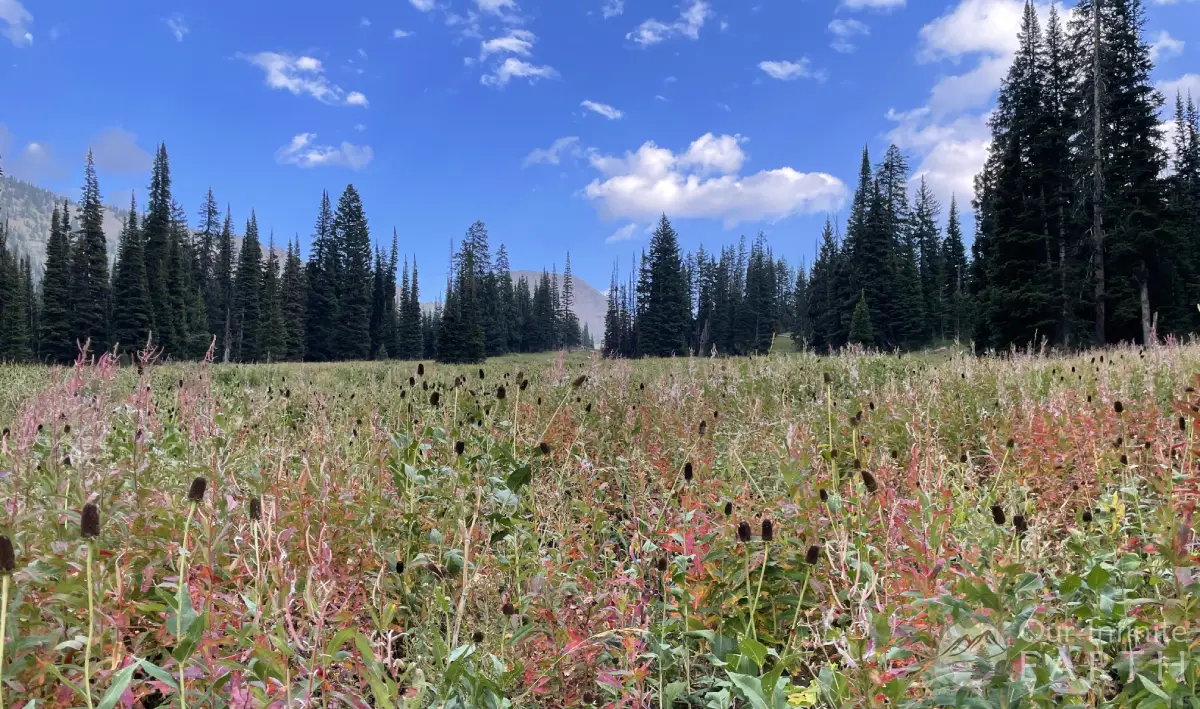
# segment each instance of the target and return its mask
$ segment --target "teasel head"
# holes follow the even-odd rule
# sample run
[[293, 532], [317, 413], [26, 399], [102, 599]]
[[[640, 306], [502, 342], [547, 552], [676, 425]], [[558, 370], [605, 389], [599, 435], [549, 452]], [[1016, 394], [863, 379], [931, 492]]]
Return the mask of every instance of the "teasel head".
[[516, 614], [516, 610], [514, 605], [510, 601], [506, 601], [502, 607], [502, 614], [506, 617], [510, 617]]
[[726, 501], [724, 508], [724, 516], [728, 518], [731, 516], [733, 509], [733, 503], [730, 501]]
[[572, 381], [572, 388], [578, 388], [586, 382], [587, 378], [586, 374], [581, 374]]
[[87, 503], [81, 511], [80, 526], [81, 537], [87, 539], [99, 536], [100, 530], [100, 512], [96, 503]]
[[251, 498], [249, 504], [249, 516], [252, 521], [261, 521], [262, 515], [262, 510], [261, 499], [256, 496]]
[[440, 399], [440, 394], [438, 391], [434, 391], [429, 398], [429, 403], [435, 407], [439, 405]]
[[551, 446], [545, 441], [541, 441], [538, 446], [539, 451], [543, 455], [549, 455], [552, 450]]
[[403, 575], [405, 571], [405, 562], [402, 560], [397, 560], [394, 565], [395, 572], [399, 575]]
[[1128, 465], [1128, 458], [1126, 454], [1122, 454], [1120, 457], [1120, 461], [1121, 465]]
[[820, 545], [810, 545], [806, 551], [805, 560], [806, 563], [811, 566], [816, 565], [819, 561], [822, 549]]
[[1115, 400], [1113, 403], [1113, 408], [1115, 413], [1119, 415], [1123, 413], [1124, 409], [1123, 403], [1119, 400]]
[[745, 543], [750, 541], [752, 534], [749, 522], [743, 521], [739, 523], [737, 530], [737, 534], [739, 542]]
[[504, 400], [506, 397], [506, 387], [502, 385], [496, 389], [495, 396], [497, 400]]
[[1085, 523], [1091, 523], [1093, 519], [1093, 512], [1089, 509], [1085, 509], [1082, 513], [1082, 521]]
[[16, 567], [14, 547], [10, 538], [6, 535], [0, 535], [0, 576], [10, 575], [14, 572]]
[[472, 635], [472, 642], [476, 644], [482, 643], [484, 639], [484, 633], [480, 630], [476, 630]]
[[1010, 449], [1014, 448], [1015, 444], [1015, 439], [1011, 437], [1007, 439], [1006, 444], [1006, 448]]
[[455, 443], [454, 451], [457, 456], [463, 455], [465, 448], [465, 443], [460, 440]]
[[683, 472], [685, 481], [690, 482], [693, 480], [694, 473], [693, 469], [693, 465], [691, 461], [686, 461]]
[[419, 362], [418, 366], [417, 371], [418, 376], [424, 376], [425, 370], [424, 364]]
[[188, 492], [188, 500], [194, 503], [202, 502], [206, 491], [207, 485], [207, 478], [200, 476], [193, 479]]
[[525, 391], [529, 384], [529, 380], [525, 379], [521, 379], [519, 386], [520, 391]]
[[774, 529], [773, 520], [767, 518], [762, 521], [761, 528], [761, 537], [764, 542], [772, 542], [774, 538]]
[[705, 420], [701, 420], [698, 426], [698, 434], [702, 437], [706, 435], [707, 429], [707, 423]]
[[867, 492], [873, 494], [878, 490], [878, 484], [876, 479], [870, 471], [863, 469], [861, 472], [861, 477]]
[[657, 570], [661, 573], [665, 573], [669, 567], [669, 563], [668, 559], [664, 555], [658, 559], [656, 566]]
[[829, 496], [827, 490], [824, 488], [820, 488], [818, 492], [819, 498], [823, 503], [828, 501]]
[[998, 504], [991, 505], [991, 513], [993, 521], [996, 525], [1001, 526], [1005, 524], [1006, 520], [1006, 515], [1002, 507]]
[[1028, 530], [1026, 518], [1023, 514], [1018, 514], [1013, 517], [1013, 522], [1014, 528], [1018, 535], [1024, 535]]

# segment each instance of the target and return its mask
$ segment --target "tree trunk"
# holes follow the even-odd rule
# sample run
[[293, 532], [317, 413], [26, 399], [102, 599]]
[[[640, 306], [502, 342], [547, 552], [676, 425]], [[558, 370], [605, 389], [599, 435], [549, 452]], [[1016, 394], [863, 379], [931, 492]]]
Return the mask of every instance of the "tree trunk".
[[1100, 346], [1105, 345], [1105, 287], [1104, 238], [1101, 207], [1103, 188], [1101, 140], [1102, 136], [1101, 93], [1101, 0], [1094, 0], [1093, 11], [1093, 55], [1092, 59], [1093, 83], [1093, 214], [1092, 233], [1094, 248], [1093, 254], [1095, 325], [1095, 345]]
[[1141, 322], [1143, 334], [1143, 344], [1149, 346], [1154, 344], [1153, 326], [1151, 320], [1151, 310], [1148, 289], [1148, 278], [1146, 277], [1144, 265], [1143, 264], [1142, 275], [1138, 278], [1139, 284], [1141, 307]]
[[[1060, 312], [1061, 328], [1061, 343], [1064, 348], [1068, 348], [1070, 344], [1070, 327], [1069, 304], [1067, 285], [1067, 271], [1066, 248], [1060, 228], [1059, 241], [1059, 263], [1061, 298]], [[1060, 206], [1060, 220], [1062, 210]]]

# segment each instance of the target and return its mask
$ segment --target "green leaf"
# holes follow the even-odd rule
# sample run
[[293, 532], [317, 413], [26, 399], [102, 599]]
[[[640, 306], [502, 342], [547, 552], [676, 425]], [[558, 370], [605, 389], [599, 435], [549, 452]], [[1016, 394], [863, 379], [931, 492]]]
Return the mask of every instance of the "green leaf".
[[137, 663], [145, 672], [164, 684], [173, 689], [177, 689], [176, 680], [168, 672], [154, 664], [146, 660], [138, 659]]
[[114, 675], [112, 683], [97, 706], [97, 709], [112, 709], [116, 704], [125, 690], [126, 690], [132, 678], [133, 674], [139, 664], [135, 662], [127, 666]]
[[750, 702], [753, 709], [772, 709], [765, 695], [759, 678], [748, 675], [731, 672], [726, 672], [732, 682]]
[[528, 463], [517, 468], [511, 473], [507, 477], [505, 481], [506, 486], [513, 492], [519, 492], [521, 488], [530, 484], [532, 473], [532, 469]]
[[675, 702], [685, 689], [687, 685], [682, 681], [676, 681], [667, 685], [663, 692], [663, 701], [662, 706], [667, 707], [673, 707]]
[[767, 656], [767, 648], [761, 643], [751, 638], [743, 637], [739, 641], [739, 651], [753, 661], [760, 671], [762, 668]]
[[1098, 591], [1106, 585], [1112, 576], [1099, 564], [1094, 565], [1085, 578], [1085, 581], [1092, 590]]
[[1138, 674], [1138, 679], [1145, 688], [1160, 698], [1169, 702], [1170, 698], [1160, 687], [1144, 675], [1142, 674]]

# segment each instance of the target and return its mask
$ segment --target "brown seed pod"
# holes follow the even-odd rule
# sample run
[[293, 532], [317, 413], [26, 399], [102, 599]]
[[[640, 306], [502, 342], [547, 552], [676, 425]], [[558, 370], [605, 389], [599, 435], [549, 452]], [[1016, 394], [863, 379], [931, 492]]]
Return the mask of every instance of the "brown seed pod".
[[95, 503], [87, 503], [81, 512], [80, 533], [83, 538], [93, 538], [98, 536], [100, 532], [100, 513], [98, 507]]
[[745, 543], [750, 541], [752, 533], [748, 522], [744, 521], [739, 523], [737, 530], [737, 534], [739, 542]]
[[771, 519], [763, 519], [761, 527], [761, 537], [764, 542], [772, 542], [774, 537], [774, 527]]
[[262, 517], [262, 507], [260, 498], [256, 496], [250, 499], [249, 506], [249, 516], [252, 521], [260, 521]]
[[820, 545], [810, 545], [806, 551], [805, 562], [811, 566], [817, 564], [819, 560], [822, 549]]
[[5, 535], [0, 535], [0, 575], [7, 575], [12, 574], [15, 570], [16, 565], [14, 548], [11, 539]]

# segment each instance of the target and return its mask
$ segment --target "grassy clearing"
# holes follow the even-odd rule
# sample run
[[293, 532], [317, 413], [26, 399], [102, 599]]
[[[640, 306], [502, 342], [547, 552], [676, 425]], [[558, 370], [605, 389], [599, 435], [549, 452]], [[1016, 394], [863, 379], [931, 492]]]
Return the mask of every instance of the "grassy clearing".
[[[481, 368], [407, 364], [95, 367], [0, 369], [0, 495], [5, 503], [0, 528], [15, 545], [15, 570], [7, 585], [2, 671], [4, 707], [452, 707], [908, 707], [1197, 706], [1199, 593], [1192, 517], [1197, 491], [1194, 437], [1200, 347], [1172, 347], [1065, 359], [779, 355], [753, 359], [609, 362], [578, 355], [491, 361]], [[101, 514], [98, 537], [80, 538], [81, 511], [91, 502]]]

